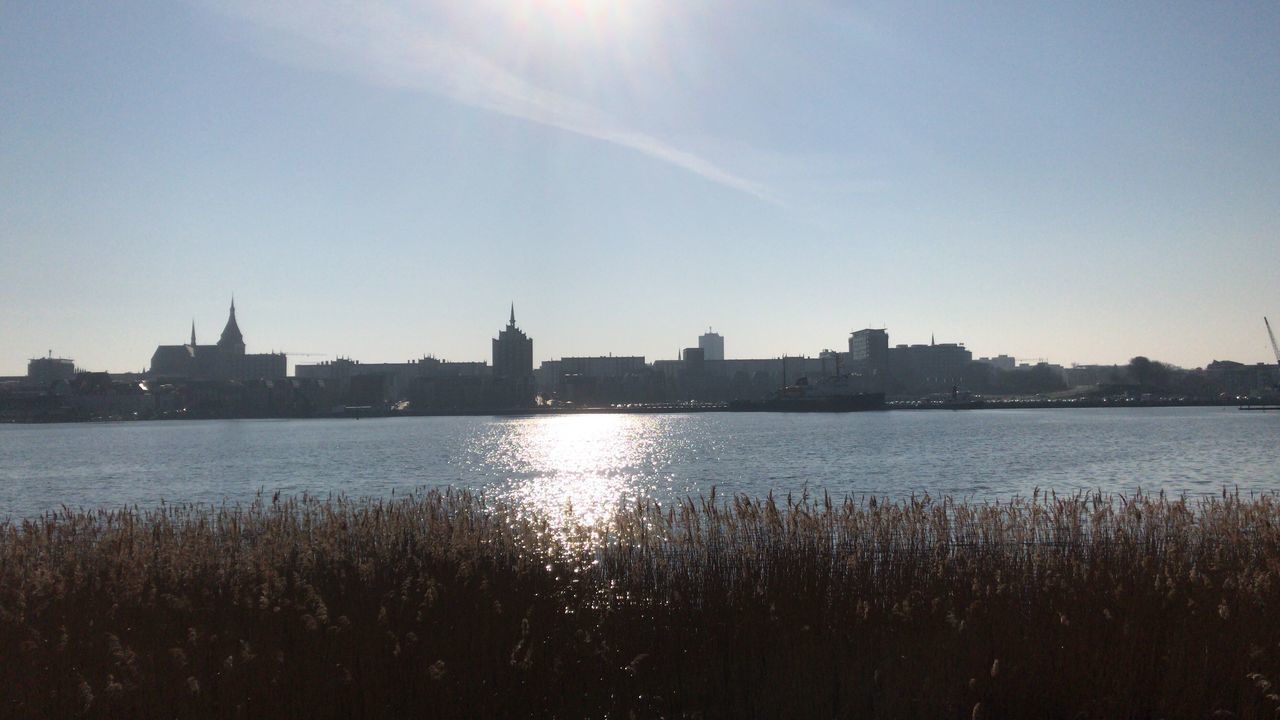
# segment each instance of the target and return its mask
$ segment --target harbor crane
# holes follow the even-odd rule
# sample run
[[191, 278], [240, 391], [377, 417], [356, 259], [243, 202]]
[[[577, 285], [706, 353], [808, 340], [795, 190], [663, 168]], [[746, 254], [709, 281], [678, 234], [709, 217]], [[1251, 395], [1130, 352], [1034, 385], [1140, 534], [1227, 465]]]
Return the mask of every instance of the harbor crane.
[[1278, 345], [1268, 319], [1264, 315], [1264, 323], [1266, 326], [1267, 331], [1276, 359], [1277, 364], [1280, 365], [1280, 345]]

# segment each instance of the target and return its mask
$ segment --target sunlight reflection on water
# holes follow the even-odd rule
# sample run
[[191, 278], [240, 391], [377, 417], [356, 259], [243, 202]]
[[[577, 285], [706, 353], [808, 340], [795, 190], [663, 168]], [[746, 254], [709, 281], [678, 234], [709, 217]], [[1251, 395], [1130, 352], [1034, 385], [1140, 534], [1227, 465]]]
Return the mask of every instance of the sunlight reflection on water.
[[658, 416], [612, 415], [574, 415], [523, 419], [516, 424], [477, 437], [469, 451], [476, 458], [509, 479], [491, 492], [492, 496], [526, 513], [544, 518], [553, 532], [560, 533], [565, 542], [584, 533], [598, 533], [612, 520], [620, 505], [655, 495], [658, 483], [653, 470], [665, 464], [662, 456], [670, 451], [671, 417]]
[[503, 503], [542, 513], [565, 529], [572, 518], [601, 528], [623, 502], [673, 502], [718, 490], [718, 496], [829, 492], [833, 497], [899, 497], [925, 493], [983, 500], [1052, 489], [1061, 494], [1091, 490], [1132, 493], [1137, 489], [1197, 495], [1234, 487], [1248, 493], [1280, 490], [1280, 469], [1274, 456], [1280, 433], [1275, 414], [1238, 412], [1233, 408], [1137, 408], [1111, 409], [853, 413], [848, 415], [747, 413], [566, 415], [529, 417], [388, 418], [363, 420], [179, 421], [28, 426], [0, 424], [0, 518], [32, 516], [59, 507], [154, 507], [160, 503], [248, 503], [260, 492], [382, 498], [420, 488], [448, 487], [478, 492]]

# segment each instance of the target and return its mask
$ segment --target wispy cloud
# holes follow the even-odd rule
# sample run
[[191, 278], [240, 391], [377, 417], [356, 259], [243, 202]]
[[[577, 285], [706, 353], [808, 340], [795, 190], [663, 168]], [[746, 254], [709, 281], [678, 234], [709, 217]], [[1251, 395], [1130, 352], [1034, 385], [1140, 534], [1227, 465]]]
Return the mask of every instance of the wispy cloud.
[[445, 37], [420, 16], [411, 16], [382, 1], [316, 6], [310, 3], [262, 2], [255, 0], [214, 0], [211, 7], [255, 26], [306, 43], [311, 51], [321, 50], [327, 63], [379, 84], [431, 92], [463, 104], [545, 125], [624, 147], [685, 170], [713, 182], [772, 203], [779, 202], [763, 186], [724, 169], [712, 161], [632, 127], [621, 120], [581, 100], [536, 85], [474, 49]]

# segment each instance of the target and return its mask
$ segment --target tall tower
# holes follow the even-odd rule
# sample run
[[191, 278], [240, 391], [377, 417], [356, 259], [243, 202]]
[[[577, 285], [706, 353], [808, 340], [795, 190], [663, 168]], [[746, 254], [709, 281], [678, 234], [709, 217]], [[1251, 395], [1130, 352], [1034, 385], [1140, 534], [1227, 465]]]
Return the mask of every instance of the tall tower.
[[229, 318], [217, 344], [220, 350], [229, 354], [245, 355], [245, 346], [242, 334], [236, 320], [234, 299], [232, 297]]
[[508, 325], [498, 333], [498, 337], [492, 340], [492, 358], [494, 385], [489, 400], [492, 405], [500, 407], [525, 407], [533, 404], [535, 396], [532, 351], [532, 340], [516, 326], [513, 303]]
[[498, 337], [492, 340], [492, 356], [493, 372], [496, 377], [521, 378], [531, 377], [533, 373], [532, 340], [524, 332], [517, 328], [514, 313], [514, 304], [512, 304], [508, 326], [500, 331]]
[[724, 360], [724, 338], [720, 334], [713, 332], [709, 327], [708, 332], [699, 337], [698, 346], [703, 352], [703, 356], [705, 360]]

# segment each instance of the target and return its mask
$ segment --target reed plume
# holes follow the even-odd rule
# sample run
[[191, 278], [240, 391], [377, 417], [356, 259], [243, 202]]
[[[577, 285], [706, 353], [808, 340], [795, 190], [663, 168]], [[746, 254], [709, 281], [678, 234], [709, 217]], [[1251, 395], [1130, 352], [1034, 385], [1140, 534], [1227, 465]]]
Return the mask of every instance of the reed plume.
[[547, 717], [1062, 717], [1276, 717], [1280, 702], [1271, 680], [1280, 677], [1280, 503], [1273, 497], [1229, 494], [1195, 500], [1157, 495], [1039, 494], [1000, 502], [958, 502], [950, 498], [710, 497], [669, 504], [642, 502], [623, 507], [605, 525], [566, 528], [478, 495], [444, 489], [384, 500], [273, 498], [244, 506], [166, 506], [156, 509], [72, 510], [0, 524], [0, 715], [7, 717]]

